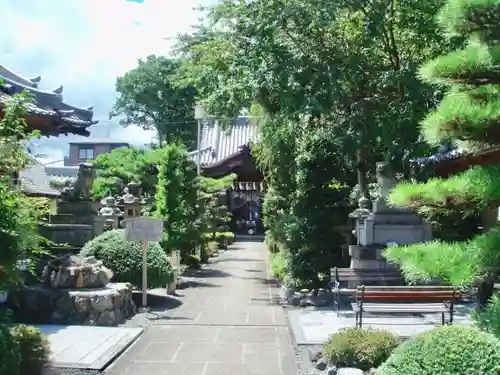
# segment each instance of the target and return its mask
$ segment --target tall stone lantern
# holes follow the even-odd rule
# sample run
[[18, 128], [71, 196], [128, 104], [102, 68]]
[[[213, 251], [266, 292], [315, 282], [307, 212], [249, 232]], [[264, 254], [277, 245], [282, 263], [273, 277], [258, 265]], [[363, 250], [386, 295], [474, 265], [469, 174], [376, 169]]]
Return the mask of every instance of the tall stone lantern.
[[143, 204], [144, 203], [142, 199], [141, 194], [140, 184], [135, 182], [130, 182], [124, 189], [125, 194], [121, 198], [123, 206], [124, 216], [124, 220], [129, 219], [135, 217], [141, 216], [141, 212]]

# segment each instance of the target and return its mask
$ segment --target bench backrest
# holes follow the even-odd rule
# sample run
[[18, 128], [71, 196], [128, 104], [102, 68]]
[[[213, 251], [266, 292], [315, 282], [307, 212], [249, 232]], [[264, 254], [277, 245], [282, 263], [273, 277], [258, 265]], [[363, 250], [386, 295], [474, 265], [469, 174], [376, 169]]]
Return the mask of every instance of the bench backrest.
[[403, 279], [401, 272], [397, 269], [390, 268], [377, 270], [367, 269], [336, 268], [332, 268], [330, 272], [331, 274], [331, 280], [340, 282], [347, 281], [352, 281], [363, 280], [367, 281], [386, 280], [390, 280]]
[[438, 302], [453, 301], [461, 298], [461, 293], [451, 286], [408, 286], [396, 287], [390, 286], [386, 287], [380, 286], [359, 286], [356, 291], [356, 299], [361, 302], [407, 302], [411, 301], [424, 302]]

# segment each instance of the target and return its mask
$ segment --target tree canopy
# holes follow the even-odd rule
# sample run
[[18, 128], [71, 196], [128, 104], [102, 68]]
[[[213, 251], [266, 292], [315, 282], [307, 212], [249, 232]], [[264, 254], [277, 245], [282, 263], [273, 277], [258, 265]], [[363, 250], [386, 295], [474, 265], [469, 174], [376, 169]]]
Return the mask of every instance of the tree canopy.
[[117, 78], [116, 87], [118, 97], [109, 117], [121, 116], [123, 125], [135, 124], [146, 129], [153, 129], [157, 131], [160, 146], [167, 142], [179, 141], [189, 148], [195, 147], [197, 127], [194, 117], [195, 89], [189, 85], [182, 86], [171, 84], [172, 76], [176, 75], [180, 64], [178, 60], [160, 56], [151, 55], [144, 60], [139, 60], [137, 67]]
[[[430, 145], [450, 140], [459, 144], [466, 152], [488, 147], [500, 145], [498, 130], [500, 113], [498, 63], [499, 31], [498, 6], [497, 1], [483, 0], [448, 0], [440, 12], [438, 18], [441, 25], [447, 32], [449, 37], [456, 35], [464, 35], [469, 39], [466, 47], [429, 60], [419, 70], [421, 80], [446, 88], [446, 92], [440, 105], [429, 113], [422, 123], [422, 136]], [[400, 264], [407, 275], [425, 279], [437, 277], [454, 284], [466, 284], [483, 282], [482, 286], [489, 284], [490, 296], [493, 289], [491, 281], [500, 270], [500, 259], [498, 251], [500, 240], [498, 227], [487, 231], [497, 224], [496, 210], [500, 189], [500, 171], [497, 164], [474, 167], [448, 179], [432, 179], [425, 183], [404, 183], [395, 187], [389, 198], [395, 204], [410, 206], [422, 213], [432, 214], [437, 211], [470, 213], [477, 209], [484, 214], [484, 233], [466, 242], [444, 243], [439, 242], [392, 248], [387, 251], [387, 256]], [[483, 303], [490, 297], [480, 289], [480, 302]]]
[[194, 85], [201, 102], [210, 114], [221, 119], [230, 119], [239, 114], [249, 113], [260, 117], [260, 139], [252, 150], [265, 174], [269, 188], [264, 201], [264, 219], [271, 238], [287, 248], [291, 277], [300, 283], [319, 284], [319, 274], [338, 264], [341, 251], [342, 237], [332, 226], [343, 223], [350, 189], [358, 182], [363, 195], [368, 197], [368, 183], [373, 174], [376, 161], [389, 160], [398, 172], [406, 172], [407, 157], [425, 155], [431, 147], [421, 141], [418, 123], [435, 104], [434, 88], [416, 77], [418, 65], [444, 51], [451, 51], [456, 40], [443, 39], [433, 18], [445, 0], [404, 1], [316, 0], [258, 0], [247, 2], [222, 0], [205, 10], [205, 16], [194, 32], [179, 38], [178, 51], [183, 60], [177, 85]]

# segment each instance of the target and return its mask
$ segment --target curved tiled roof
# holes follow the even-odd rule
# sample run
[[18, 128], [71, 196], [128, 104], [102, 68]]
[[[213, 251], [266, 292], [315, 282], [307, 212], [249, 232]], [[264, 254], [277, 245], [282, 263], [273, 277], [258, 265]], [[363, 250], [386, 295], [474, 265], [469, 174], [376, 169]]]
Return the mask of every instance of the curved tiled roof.
[[9, 100], [9, 96], [17, 94], [26, 91], [33, 96], [33, 102], [29, 104], [27, 110], [29, 115], [54, 117], [57, 120], [54, 125], [57, 129], [53, 132], [57, 134], [64, 133], [69, 133], [88, 136], [90, 134], [87, 128], [98, 122], [93, 120], [93, 106], [82, 108], [65, 103], [62, 96], [63, 86], [60, 86], [52, 91], [46, 91], [38, 89], [38, 84], [41, 80], [41, 77], [28, 79], [0, 65], [0, 77], [3, 81], [3, 87], [0, 88], [0, 105], [4, 104]]
[[193, 160], [197, 161], [197, 153], [200, 152], [200, 163], [203, 168], [220, 162], [240, 152], [246, 146], [254, 142], [258, 142], [259, 138], [258, 127], [255, 118], [249, 117], [239, 117], [234, 120], [233, 124], [228, 127], [224, 127], [216, 121], [208, 120], [204, 121], [201, 132], [200, 151], [196, 150], [191, 153]]

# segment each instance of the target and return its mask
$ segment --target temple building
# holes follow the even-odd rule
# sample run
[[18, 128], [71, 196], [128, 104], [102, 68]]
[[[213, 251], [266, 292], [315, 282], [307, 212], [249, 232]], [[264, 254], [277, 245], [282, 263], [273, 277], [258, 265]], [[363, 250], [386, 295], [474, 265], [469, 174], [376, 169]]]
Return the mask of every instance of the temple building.
[[[71, 134], [85, 136], [90, 136], [89, 127], [97, 123], [93, 118], [93, 106], [82, 108], [65, 103], [62, 95], [63, 87], [61, 86], [52, 91], [46, 91], [38, 88], [41, 77], [28, 79], [0, 65], [0, 120], [3, 115], [3, 108], [13, 95], [25, 92], [31, 94], [31, 101], [27, 104], [25, 119], [31, 130], [38, 130], [44, 136], [55, 136]], [[25, 170], [20, 172], [14, 177], [22, 191], [27, 195], [48, 197], [54, 199], [59, 196], [59, 192], [50, 186], [50, 178], [45, 170], [44, 166], [33, 158], [32, 163]]]
[[255, 160], [251, 153], [251, 145], [259, 141], [257, 119], [249, 117], [239, 117], [227, 129], [215, 121], [205, 120], [201, 130], [200, 150], [191, 153], [193, 160], [198, 161], [198, 151], [203, 176], [215, 178], [235, 174], [237, 178], [232, 188], [227, 191], [227, 205], [232, 214], [232, 230], [237, 234], [262, 234], [264, 230], [261, 219], [261, 207], [265, 189], [264, 177], [257, 167]]
[[44, 136], [55, 136], [72, 134], [76, 135], [87, 136], [91, 135], [88, 128], [98, 122], [93, 120], [93, 106], [82, 108], [65, 103], [62, 96], [63, 86], [60, 86], [52, 91], [39, 90], [38, 86], [42, 77], [27, 79], [0, 65], [0, 80], [4, 81], [0, 87], [0, 119], [3, 115], [2, 108], [13, 95], [26, 91], [32, 96], [32, 101], [28, 104], [25, 118], [29, 126], [35, 130], [39, 130]]

